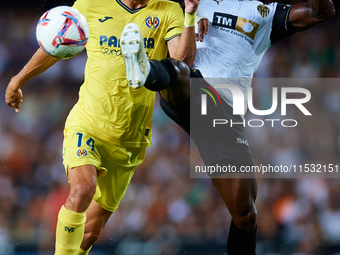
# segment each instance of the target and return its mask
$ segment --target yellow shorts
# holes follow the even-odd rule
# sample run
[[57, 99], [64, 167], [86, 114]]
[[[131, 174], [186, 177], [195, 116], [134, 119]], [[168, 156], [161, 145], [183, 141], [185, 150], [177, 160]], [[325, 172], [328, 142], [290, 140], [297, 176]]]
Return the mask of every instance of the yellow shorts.
[[124, 196], [133, 174], [136, 167], [143, 162], [145, 156], [146, 148], [144, 147], [137, 147], [123, 148], [89, 134], [81, 128], [75, 127], [64, 130], [63, 155], [63, 162], [67, 175], [67, 169], [89, 164], [89, 165], [93, 165], [98, 169], [98, 174], [96, 192], [93, 199], [104, 209], [112, 212], [117, 209], [121, 200]]

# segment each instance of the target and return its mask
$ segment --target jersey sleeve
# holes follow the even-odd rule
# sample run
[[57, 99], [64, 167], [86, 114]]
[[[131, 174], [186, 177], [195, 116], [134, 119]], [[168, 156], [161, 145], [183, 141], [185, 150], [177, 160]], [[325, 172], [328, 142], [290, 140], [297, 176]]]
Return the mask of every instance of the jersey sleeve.
[[83, 0], [76, 0], [73, 5], [72, 7], [76, 9], [82, 14], [86, 17], [85, 12], [84, 3], [83, 5]]
[[295, 31], [291, 30], [289, 26], [290, 26], [289, 22], [288, 20], [290, 11], [293, 6], [292, 5], [278, 4], [277, 5], [272, 25], [272, 31], [270, 36], [271, 44], [272, 44], [295, 33]]
[[170, 12], [169, 10], [170, 15], [169, 17], [168, 28], [165, 36], [165, 40], [168, 41], [172, 39], [177, 36], [181, 35], [183, 30], [184, 22], [184, 18], [183, 11], [178, 3], [177, 3], [172, 6], [174, 6]]

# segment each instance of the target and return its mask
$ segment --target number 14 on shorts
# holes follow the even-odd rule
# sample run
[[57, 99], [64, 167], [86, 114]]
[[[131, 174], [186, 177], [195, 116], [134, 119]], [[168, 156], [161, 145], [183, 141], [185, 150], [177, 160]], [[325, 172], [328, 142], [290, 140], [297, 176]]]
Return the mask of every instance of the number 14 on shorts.
[[[81, 147], [82, 146], [83, 138], [83, 133], [77, 133], [76, 135], [78, 136], [77, 147]], [[92, 152], [94, 149], [94, 145], [95, 141], [91, 138], [89, 138], [86, 142], [86, 146], [87, 144], [90, 148]], [[87, 155], [87, 153], [86, 149], [80, 149], [77, 151], [77, 155], [81, 157]]]

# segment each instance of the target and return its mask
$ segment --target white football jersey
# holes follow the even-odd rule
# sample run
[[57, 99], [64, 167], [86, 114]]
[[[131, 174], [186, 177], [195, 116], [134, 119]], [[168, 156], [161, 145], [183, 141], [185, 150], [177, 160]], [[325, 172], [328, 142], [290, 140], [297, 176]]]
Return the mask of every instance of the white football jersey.
[[[251, 86], [251, 78], [258, 67], [264, 54], [271, 45], [271, 31], [277, 3], [273, 3], [266, 5], [261, 2], [257, 1], [223, 0], [201, 0], [198, 8], [197, 15], [205, 17], [209, 19], [209, 30], [208, 35], [204, 35], [204, 42], [197, 42], [197, 51], [193, 69], [199, 69], [204, 78], [249, 78], [247, 79], [240, 79], [232, 85], [237, 85], [243, 92], [246, 100], [247, 96], [247, 88]], [[232, 93], [227, 89], [215, 88], [220, 95], [228, 104], [232, 106]], [[218, 79], [210, 80], [206, 79], [214, 88], [217, 83], [224, 84], [222, 79]], [[245, 102], [245, 109], [247, 109], [247, 102]]]

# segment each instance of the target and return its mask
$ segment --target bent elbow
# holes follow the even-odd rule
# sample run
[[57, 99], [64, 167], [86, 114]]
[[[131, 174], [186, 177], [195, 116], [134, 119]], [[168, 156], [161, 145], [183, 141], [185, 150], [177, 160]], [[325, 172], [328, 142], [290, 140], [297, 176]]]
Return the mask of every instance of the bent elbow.
[[188, 65], [190, 67], [192, 67], [194, 63], [195, 57], [196, 56], [184, 57], [180, 57], [176, 56], [178, 57], [172, 57], [175, 59], [179, 61], [181, 61]]
[[189, 60], [185, 62], [189, 67], [192, 67], [194, 63], [194, 60]]

